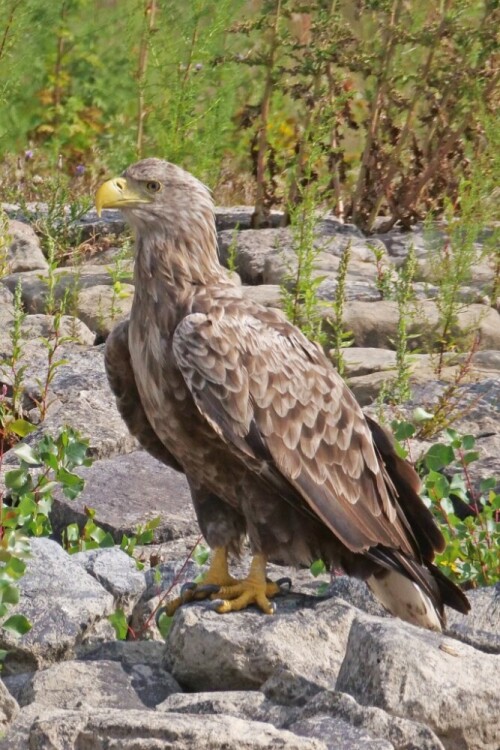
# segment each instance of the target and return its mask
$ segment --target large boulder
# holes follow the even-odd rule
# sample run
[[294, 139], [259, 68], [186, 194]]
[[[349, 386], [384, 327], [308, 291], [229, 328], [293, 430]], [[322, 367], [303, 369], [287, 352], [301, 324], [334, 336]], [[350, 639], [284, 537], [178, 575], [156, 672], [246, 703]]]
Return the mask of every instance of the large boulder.
[[304, 596], [289, 595], [282, 600], [276, 599], [279, 616], [271, 617], [250, 610], [222, 617], [202, 604], [182, 608], [176, 615], [167, 641], [166, 660], [167, 668], [182, 685], [191, 690], [239, 690], [260, 688], [277, 670], [284, 669], [312, 683], [319, 689], [333, 686], [343, 659], [350, 626], [356, 612], [354, 608], [339, 600], [316, 601]]
[[423, 723], [433, 730], [447, 749], [463, 748], [467, 750], [497, 750], [500, 737], [499, 697], [500, 693], [500, 656], [483, 653], [465, 644], [407, 624], [393, 618], [381, 619], [363, 615], [356, 618], [351, 627], [344, 660], [337, 680], [336, 689], [351, 695], [362, 705], [381, 708], [393, 715]]

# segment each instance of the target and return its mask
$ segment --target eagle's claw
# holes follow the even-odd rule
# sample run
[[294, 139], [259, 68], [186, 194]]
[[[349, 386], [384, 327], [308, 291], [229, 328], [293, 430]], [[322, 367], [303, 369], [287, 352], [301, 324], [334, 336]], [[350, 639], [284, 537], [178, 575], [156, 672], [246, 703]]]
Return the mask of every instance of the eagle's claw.
[[202, 584], [197, 586], [196, 594], [202, 594], [204, 598], [211, 595], [219, 592], [221, 586], [216, 584]]
[[292, 580], [288, 577], [284, 577], [279, 579], [275, 582], [279, 588], [280, 594], [285, 595], [289, 593], [291, 589], [292, 585]]
[[194, 582], [186, 582], [181, 586], [180, 593], [181, 598], [185, 597], [183, 596], [194, 592], [197, 588], [197, 584]]

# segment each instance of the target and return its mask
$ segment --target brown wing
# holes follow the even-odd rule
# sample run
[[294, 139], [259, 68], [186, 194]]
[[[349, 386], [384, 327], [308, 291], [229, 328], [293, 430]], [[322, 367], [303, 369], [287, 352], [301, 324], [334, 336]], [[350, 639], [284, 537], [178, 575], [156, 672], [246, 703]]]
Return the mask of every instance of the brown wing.
[[116, 399], [117, 407], [131, 434], [138, 440], [142, 447], [157, 459], [166, 465], [177, 470], [182, 471], [180, 464], [165, 447], [154, 431], [142, 406], [131, 364], [128, 338], [129, 320], [121, 323], [114, 328], [107, 340], [105, 350], [105, 367], [109, 383]]
[[309, 507], [350, 550], [360, 552], [379, 544], [411, 554], [418, 553], [418, 547], [391, 490], [391, 483], [379, 461], [370, 430], [359, 406], [351, 393], [321, 351], [277, 313], [260, 309], [254, 314], [243, 314], [241, 310], [189, 315], [177, 328], [174, 337], [174, 355], [200, 411], [220, 435], [239, 452], [243, 460], [262, 458], [261, 445], [269, 454], [273, 467], [294, 486]]

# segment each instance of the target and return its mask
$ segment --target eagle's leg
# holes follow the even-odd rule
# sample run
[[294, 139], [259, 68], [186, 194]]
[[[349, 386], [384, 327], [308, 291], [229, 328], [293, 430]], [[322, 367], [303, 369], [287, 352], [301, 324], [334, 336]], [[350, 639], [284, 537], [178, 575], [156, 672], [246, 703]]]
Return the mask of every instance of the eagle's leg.
[[257, 554], [253, 557], [249, 573], [245, 579], [238, 580], [230, 575], [228, 567], [228, 551], [226, 547], [220, 547], [214, 549], [210, 567], [199, 584], [185, 584], [180, 596], [168, 603], [165, 608], [166, 615], [172, 616], [179, 607], [189, 602], [210, 598], [214, 599], [213, 607], [217, 612], [222, 613], [244, 609], [251, 604], [256, 604], [265, 614], [274, 614], [274, 606], [268, 599], [283, 592], [290, 586], [290, 579], [282, 579], [275, 583], [266, 580], [266, 558], [261, 554]]
[[228, 551], [227, 547], [219, 547], [214, 549], [209, 568], [199, 584], [190, 583], [184, 584], [181, 591], [181, 595], [167, 604], [165, 609], [167, 616], [172, 616], [179, 607], [186, 603], [192, 601], [205, 599], [214, 594], [219, 592], [222, 587], [230, 587], [240, 582], [229, 574], [228, 563]]
[[280, 587], [285, 583], [289, 587], [290, 579], [283, 579], [277, 582], [271, 582], [266, 579], [266, 557], [262, 554], [256, 554], [252, 560], [249, 572], [246, 578], [235, 582], [227, 586], [222, 586], [217, 593], [212, 595], [213, 603], [213, 609], [219, 613], [224, 613], [241, 610], [255, 603], [265, 614], [274, 614], [275, 606], [269, 599], [285, 591]]

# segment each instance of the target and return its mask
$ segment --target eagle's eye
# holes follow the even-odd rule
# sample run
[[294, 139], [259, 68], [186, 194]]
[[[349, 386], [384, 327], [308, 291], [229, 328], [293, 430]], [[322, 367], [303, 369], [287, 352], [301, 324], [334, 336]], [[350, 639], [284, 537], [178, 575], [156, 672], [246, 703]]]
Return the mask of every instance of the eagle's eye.
[[149, 192], [154, 193], [156, 193], [160, 191], [162, 186], [160, 182], [156, 181], [148, 181], [146, 184], [146, 188]]

